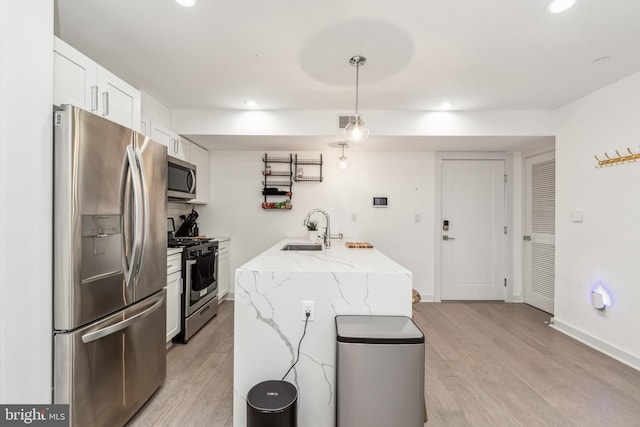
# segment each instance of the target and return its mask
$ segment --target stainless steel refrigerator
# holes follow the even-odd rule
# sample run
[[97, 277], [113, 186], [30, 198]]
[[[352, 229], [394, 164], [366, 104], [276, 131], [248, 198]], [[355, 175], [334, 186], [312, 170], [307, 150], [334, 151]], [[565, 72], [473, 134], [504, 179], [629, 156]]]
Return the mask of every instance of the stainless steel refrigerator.
[[167, 247], [166, 219], [167, 163], [165, 147], [136, 132], [76, 107], [65, 105], [54, 111], [54, 231], [53, 348], [54, 354], [53, 403], [70, 404], [71, 426], [120, 426], [126, 423], [163, 382], [166, 376], [166, 308], [165, 295]]

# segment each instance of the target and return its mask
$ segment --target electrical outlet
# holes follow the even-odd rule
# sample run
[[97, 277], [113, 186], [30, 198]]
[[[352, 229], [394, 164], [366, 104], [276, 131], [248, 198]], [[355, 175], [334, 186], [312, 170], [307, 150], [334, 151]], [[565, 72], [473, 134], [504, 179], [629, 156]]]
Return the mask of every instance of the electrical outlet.
[[309, 321], [313, 321], [314, 319], [314, 301], [302, 301], [302, 320], [305, 321], [307, 317], [306, 315], [307, 311], [309, 314], [310, 312]]

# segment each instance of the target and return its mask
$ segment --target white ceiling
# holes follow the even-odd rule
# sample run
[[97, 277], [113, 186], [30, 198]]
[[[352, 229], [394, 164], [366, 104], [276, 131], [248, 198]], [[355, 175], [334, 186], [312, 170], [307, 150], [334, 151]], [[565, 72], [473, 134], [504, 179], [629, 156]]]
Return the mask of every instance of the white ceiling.
[[[353, 111], [355, 98], [355, 69], [347, 61], [355, 54], [367, 56], [368, 62], [360, 71], [360, 110], [436, 111], [444, 100], [451, 102], [456, 110], [473, 111], [496, 110], [552, 110], [640, 70], [640, 2], [636, 0], [578, 0], [574, 8], [560, 15], [546, 14], [547, 0], [330, 0], [319, 1], [299, 0], [197, 0], [194, 8], [183, 8], [171, 0], [58, 0], [56, 4], [56, 34], [86, 55], [172, 109], [244, 109], [247, 99], [255, 99], [263, 110], [334, 110], [341, 113]], [[600, 57], [610, 57], [609, 61], [592, 62]]]

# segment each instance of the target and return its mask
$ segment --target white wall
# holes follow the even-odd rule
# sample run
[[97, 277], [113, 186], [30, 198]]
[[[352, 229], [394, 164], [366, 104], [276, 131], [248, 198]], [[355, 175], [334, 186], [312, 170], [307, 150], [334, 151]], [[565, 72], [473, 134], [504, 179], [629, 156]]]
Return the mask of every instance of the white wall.
[[51, 398], [51, 298], [52, 174], [53, 38], [53, 3], [49, 0], [35, 0], [26, 2], [0, 1], [0, 253], [0, 403], [49, 403]]
[[170, 130], [171, 120], [171, 110], [165, 105], [160, 102], [144, 91], [141, 91], [141, 118], [145, 119], [160, 125]]
[[[346, 172], [337, 171], [336, 161], [340, 154], [338, 150], [328, 150], [323, 153], [325, 160], [323, 172], [325, 178], [323, 183], [294, 182], [291, 210], [262, 210], [262, 152], [210, 152], [210, 204], [196, 208], [200, 214], [200, 231], [208, 235], [226, 235], [231, 237], [231, 267], [232, 271], [286, 236], [306, 238], [307, 232], [302, 223], [308, 211], [316, 207], [326, 209], [331, 217], [331, 231], [371, 242], [378, 249], [413, 272], [414, 286], [428, 299], [432, 299], [434, 294], [433, 272], [434, 254], [434, 157], [432, 152], [371, 152], [345, 151], [352, 164]], [[371, 206], [373, 196], [388, 196], [389, 208], [375, 208]], [[299, 151], [300, 156], [311, 156], [319, 154]], [[313, 167], [304, 166], [305, 172], [310, 174]], [[415, 222], [415, 214], [420, 215], [420, 222]], [[320, 214], [316, 214], [322, 225], [324, 221]], [[270, 152], [270, 155], [289, 154]], [[351, 221], [354, 213], [357, 221]]]
[[[640, 256], [640, 164], [628, 164], [599, 169], [595, 168], [594, 154], [603, 159], [605, 151], [614, 156], [614, 149], [623, 152], [628, 146], [635, 152], [640, 152], [640, 72], [567, 105], [558, 111], [558, 129], [556, 141], [556, 272], [555, 315], [556, 327], [635, 367], [640, 370], [640, 339], [638, 333], [640, 322], [640, 274], [637, 267]], [[600, 281], [609, 289], [613, 302], [604, 314], [591, 307], [590, 291]], [[575, 223], [570, 221], [572, 209], [584, 209], [584, 221]]]

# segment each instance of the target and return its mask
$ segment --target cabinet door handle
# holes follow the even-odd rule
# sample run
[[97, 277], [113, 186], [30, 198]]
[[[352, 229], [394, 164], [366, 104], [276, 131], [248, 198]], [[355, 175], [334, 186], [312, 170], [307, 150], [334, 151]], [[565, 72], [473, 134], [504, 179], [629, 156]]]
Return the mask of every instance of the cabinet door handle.
[[103, 116], [108, 116], [109, 114], [109, 93], [107, 92], [103, 92]]
[[97, 111], [98, 107], [98, 86], [91, 86], [91, 110], [92, 112]]

